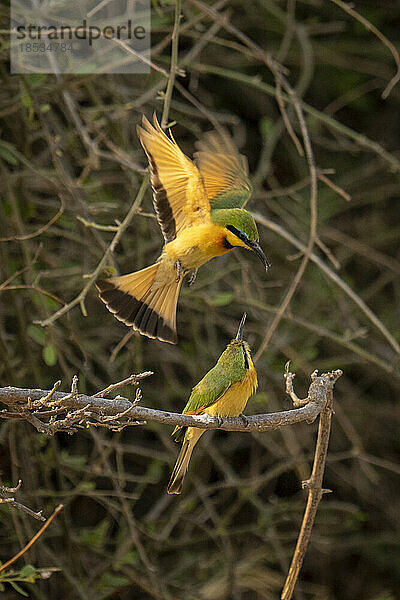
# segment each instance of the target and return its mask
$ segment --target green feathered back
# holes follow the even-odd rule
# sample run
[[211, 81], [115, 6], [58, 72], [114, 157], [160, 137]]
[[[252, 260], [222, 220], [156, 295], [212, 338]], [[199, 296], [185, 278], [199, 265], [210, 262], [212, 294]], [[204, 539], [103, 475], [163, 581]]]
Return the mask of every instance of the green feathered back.
[[243, 205], [249, 198], [251, 194], [251, 189], [247, 188], [242, 188], [232, 189], [227, 191], [223, 191], [216, 194], [213, 198], [209, 199], [210, 205], [212, 209], [241, 208]]
[[205, 409], [217, 401], [232, 383], [240, 381], [245, 376], [245, 362], [240, 342], [233, 340], [221, 355], [216, 364], [193, 389], [183, 413], [197, 412], [201, 409]]
[[[213, 404], [224, 394], [231, 384], [239, 381], [244, 377], [246, 372], [244, 357], [240, 341], [232, 340], [226, 349], [221, 355], [216, 364], [192, 390], [190, 397], [183, 411], [183, 414], [201, 414], [205, 409]], [[177, 426], [172, 435], [176, 435], [176, 441], [180, 441], [184, 434], [185, 428]]]

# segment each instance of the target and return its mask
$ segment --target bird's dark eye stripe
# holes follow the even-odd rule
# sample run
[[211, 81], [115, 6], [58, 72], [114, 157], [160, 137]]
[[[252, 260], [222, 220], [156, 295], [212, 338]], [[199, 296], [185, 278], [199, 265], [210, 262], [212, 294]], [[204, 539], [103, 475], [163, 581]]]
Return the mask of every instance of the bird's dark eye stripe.
[[243, 355], [244, 357], [245, 370], [249, 369], [249, 363], [247, 353], [245, 348], [243, 344], [241, 346]]
[[227, 225], [226, 228], [239, 238], [242, 241], [247, 244], [250, 242], [250, 241], [247, 235], [242, 232], [235, 227], [231, 225]]

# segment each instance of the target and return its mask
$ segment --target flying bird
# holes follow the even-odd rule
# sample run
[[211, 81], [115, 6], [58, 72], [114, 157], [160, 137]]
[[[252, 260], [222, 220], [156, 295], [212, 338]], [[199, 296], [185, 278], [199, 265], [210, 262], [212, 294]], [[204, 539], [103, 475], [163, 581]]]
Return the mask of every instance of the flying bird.
[[[242, 414], [249, 398], [255, 391], [257, 387], [257, 374], [252, 360], [249, 346], [247, 342], [243, 340], [243, 328], [246, 317], [245, 312], [239, 326], [236, 338], [231, 341], [214, 366], [194, 388], [184, 409], [183, 414], [195, 415], [206, 414], [219, 417], [238, 416]], [[167, 489], [167, 494], [180, 494], [183, 482], [194, 447], [205, 430], [194, 427], [185, 427], [177, 426], [173, 433], [176, 441], [183, 441], [182, 447], [173, 470]]]
[[170, 132], [170, 138], [163, 132], [154, 114], [154, 126], [143, 116], [142, 127], [137, 126], [137, 133], [148, 159], [155, 211], [166, 243], [156, 263], [142, 270], [118, 277], [100, 280], [96, 282], [102, 300], [115, 317], [143, 335], [170, 343], [177, 343], [176, 324], [176, 310], [180, 288], [185, 275], [190, 273], [192, 282], [199, 267], [211, 259], [229, 252], [235, 247], [242, 247], [255, 253], [261, 260], [267, 270], [270, 266], [258, 242], [259, 236], [255, 222], [251, 214], [242, 207], [251, 192], [246, 159], [238, 153], [229, 137], [211, 132], [199, 143], [194, 162], [183, 154]]

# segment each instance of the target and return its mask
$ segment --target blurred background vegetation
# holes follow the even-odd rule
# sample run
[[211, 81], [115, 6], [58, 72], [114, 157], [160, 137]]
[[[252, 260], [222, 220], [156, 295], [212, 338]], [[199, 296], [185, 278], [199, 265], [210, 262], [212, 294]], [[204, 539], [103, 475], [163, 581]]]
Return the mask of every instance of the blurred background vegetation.
[[[259, 392], [249, 403], [247, 413], [268, 412], [290, 408], [282, 377], [285, 362], [291, 359], [299, 395], [305, 393], [312, 370], [344, 369], [344, 376], [337, 385], [334, 423], [324, 485], [334, 491], [322, 501], [296, 594], [297, 600], [395, 600], [400, 588], [399, 505], [399, 374], [400, 228], [399, 85], [384, 100], [381, 93], [396, 71], [393, 56], [376, 36], [332, 1], [222, 0], [213, 5], [227, 19], [288, 69], [288, 79], [310, 108], [305, 114], [318, 169], [333, 169], [327, 177], [351, 196], [351, 201], [320, 180], [318, 199], [319, 264], [310, 262], [291, 303], [264, 351], [258, 353], [272, 320], [299, 267], [301, 257], [287, 234], [307, 245], [310, 217], [309, 169], [286, 131], [273, 94], [274, 79], [262, 60], [198, 4], [188, 0], [183, 4], [178, 63], [186, 72], [178, 78], [169, 112], [175, 137], [190, 156], [196, 140], [216, 121], [229, 129], [242, 153], [247, 154], [255, 190], [248, 208], [258, 214], [261, 243], [274, 267], [266, 277], [257, 258], [238, 250], [202, 268], [193, 287], [183, 286], [178, 313], [179, 344], [175, 347], [136, 336], [109, 314], [91, 286], [85, 298], [86, 317], [78, 304], [46, 329], [34, 322], [46, 319], [81, 292], [115, 234], [111, 228], [126, 217], [143, 179], [146, 161], [134, 130], [142, 114], [162, 113], [166, 78], [157, 71], [141, 75], [9, 75], [7, 43], [3, 44], [0, 97], [0, 385], [49, 389], [58, 378], [66, 391], [74, 374], [79, 374], [81, 392], [92, 393], [143, 369], [155, 371], [142, 385], [144, 406], [181, 411], [192, 387], [215, 361], [235, 331], [244, 308], [249, 314], [245, 334], [258, 360]], [[32, 584], [20, 583], [20, 591], [36, 599], [247, 600], [278, 599], [296, 541], [306, 497], [300, 482], [309, 476], [317, 424], [261, 434], [207, 432], [196, 449], [182, 496], [170, 497], [164, 491], [178, 450], [169, 427], [152, 423], [115, 433], [98, 429], [46, 438], [24, 422], [5, 420], [0, 429], [0, 483], [9, 485], [24, 480], [16, 499], [48, 515], [61, 500], [66, 507], [42, 538], [15, 566], [59, 567], [49, 579]], [[123, 274], [151, 264], [160, 252], [162, 241], [149, 190], [108, 264]], [[6, 562], [39, 529], [37, 520], [1, 504], [0, 559]], [[169, 70], [174, 2], [154, 2], [152, 14], [152, 61]], [[359, 1], [354, 7], [396, 45], [399, 40], [400, 4]], [[14, 598], [19, 594], [6, 583], [3, 598]], [[295, 112], [287, 105], [292, 125], [300, 137]], [[8, 29], [8, 15], [3, 7], [2, 29]], [[133, 399], [134, 389], [120, 392]]]

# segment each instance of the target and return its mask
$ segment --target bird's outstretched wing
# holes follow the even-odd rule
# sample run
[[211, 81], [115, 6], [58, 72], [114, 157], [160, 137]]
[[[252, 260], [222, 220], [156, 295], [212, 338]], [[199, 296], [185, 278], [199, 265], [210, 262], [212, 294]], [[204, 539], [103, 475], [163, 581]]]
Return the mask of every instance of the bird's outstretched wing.
[[227, 133], [208, 132], [201, 141], [196, 144], [198, 150], [194, 155], [195, 163], [198, 167], [202, 176], [209, 201], [212, 209], [218, 208], [241, 208], [246, 200], [250, 197], [252, 190], [248, 175], [248, 167], [246, 158], [239, 154], [232, 141]]
[[171, 135], [171, 139], [163, 132], [154, 114], [154, 126], [143, 116], [142, 127], [138, 126], [137, 131], [139, 138], [148, 158], [153, 191], [154, 204], [158, 220], [166, 242], [172, 241], [182, 229], [196, 223], [210, 221], [210, 206], [199, 170], [189, 158], [185, 156]]

